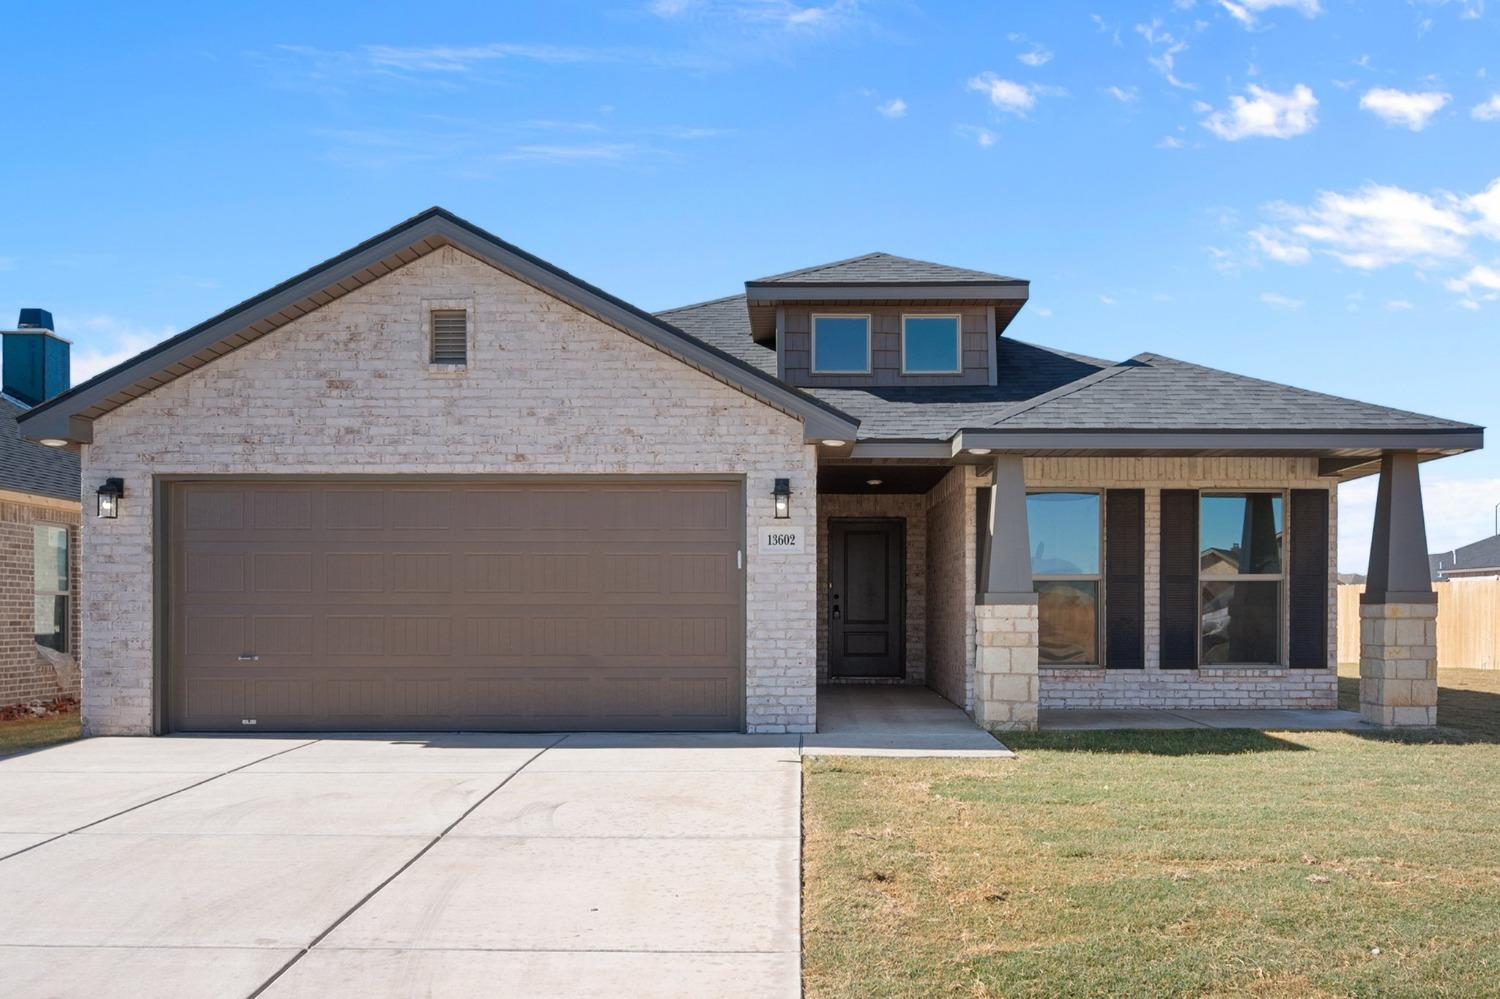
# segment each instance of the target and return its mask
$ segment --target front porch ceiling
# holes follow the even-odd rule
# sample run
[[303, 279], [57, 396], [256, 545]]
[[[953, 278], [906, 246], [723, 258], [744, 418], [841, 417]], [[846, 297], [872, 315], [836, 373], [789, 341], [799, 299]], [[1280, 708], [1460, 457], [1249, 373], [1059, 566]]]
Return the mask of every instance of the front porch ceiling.
[[[885, 494], [926, 494], [954, 468], [953, 464], [879, 463], [825, 463], [819, 463], [817, 480], [818, 494], [880, 495]], [[870, 485], [871, 479], [878, 480], [878, 484]]]

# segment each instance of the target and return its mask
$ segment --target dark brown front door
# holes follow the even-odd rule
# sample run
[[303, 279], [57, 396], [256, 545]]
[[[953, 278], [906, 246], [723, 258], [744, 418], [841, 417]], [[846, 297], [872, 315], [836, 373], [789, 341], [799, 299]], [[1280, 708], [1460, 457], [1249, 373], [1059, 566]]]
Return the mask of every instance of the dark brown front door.
[[829, 587], [828, 596], [829, 670], [832, 677], [904, 677], [904, 521], [890, 519], [834, 519], [829, 521]]
[[739, 483], [665, 480], [591, 481], [560, 477], [546, 480], [228, 480], [172, 483], [167, 506], [168, 726], [177, 731], [399, 730], [736, 730], [742, 719], [743, 584], [737, 561], [745, 517]]

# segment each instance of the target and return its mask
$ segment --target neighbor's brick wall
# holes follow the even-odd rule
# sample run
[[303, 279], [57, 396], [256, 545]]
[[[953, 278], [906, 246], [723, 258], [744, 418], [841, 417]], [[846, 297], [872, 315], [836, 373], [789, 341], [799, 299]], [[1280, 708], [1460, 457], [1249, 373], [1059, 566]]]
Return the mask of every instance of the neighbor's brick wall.
[[[1025, 472], [1027, 488], [1141, 488], [1145, 490], [1145, 670], [1118, 670], [1041, 668], [1041, 707], [1046, 708], [1327, 708], [1337, 707], [1336, 643], [1337, 639], [1337, 491], [1333, 480], [1317, 477], [1317, 459], [1274, 457], [1244, 458], [1207, 457], [1199, 458], [1027, 458]], [[1233, 668], [1209, 667], [1198, 670], [1160, 670], [1160, 493], [1163, 488], [1223, 489], [1314, 488], [1330, 490], [1328, 665], [1317, 670], [1276, 667]], [[1286, 659], [1286, 618], [1283, 610], [1282, 661]]]
[[[530, 473], [744, 474], [747, 478], [747, 722], [751, 732], [813, 731], [815, 706], [816, 453], [803, 442], [802, 423], [451, 247], [445, 247], [97, 420], [85, 458], [85, 481], [123, 476], [127, 495], [119, 519], [86, 521], [84, 723], [90, 733], [147, 733], [152, 723], [152, 475], [158, 473]], [[466, 371], [430, 370], [421, 325], [432, 302], [471, 300], [472, 354]], [[791, 477], [793, 527], [802, 527], [809, 551], [799, 556], [757, 556], [752, 539], [771, 514], [770, 494], [775, 476]]]
[[[828, 584], [829, 518], [891, 518], [905, 522], [905, 625], [906, 683], [918, 684], [924, 683], [926, 659], [927, 497], [920, 494], [864, 495], [840, 494], [820, 494], [818, 498], [817, 589], [818, 681], [828, 680]], [[854, 679], [840, 682], [868, 683], [889, 681]]]
[[[11, 493], [0, 498], [0, 706], [78, 694], [78, 679], [75, 654], [79, 646], [80, 603], [79, 514], [77, 506], [40, 498], [32, 500]], [[69, 527], [70, 561], [70, 652], [62, 666], [55, 665], [39, 651], [35, 642], [33, 588], [34, 560], [34, 525], [42, 523]]]
[[952, 702], [972, 712], [974, 700], [976, 540], [975, 473], [970, 466], [961, 466], [948, 473], [927, 495], [926, 625], [928, 686]]

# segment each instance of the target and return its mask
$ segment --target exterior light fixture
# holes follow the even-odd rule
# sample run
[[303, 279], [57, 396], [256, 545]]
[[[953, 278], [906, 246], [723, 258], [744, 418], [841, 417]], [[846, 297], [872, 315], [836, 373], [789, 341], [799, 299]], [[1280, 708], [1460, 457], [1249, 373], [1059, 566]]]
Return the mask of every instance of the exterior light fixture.
[[775, 519], [788, 519], [790, 515], [790, 498], [791, 492], [788, 478], [775, 478], [772, 494], [774, 498], [774, 513]]
[[124, 494], [123, 479], [119, 478], [109, 478], [97, 491], [97, 517], [105, 519], [116, 519], [118, 516], [120, 501]]
[[872, 487], [880, 486], [884, 480], [877, 478], [866, 479], [866, 484]]
[[42, 438], [39, 443], [45, 446], [55, 448], [61, 448], [67, 446], [68, 441], [62, 439], [52, 438]]
[[826, 439], [821, 442], [826, 446], [831, 447], [843, 447], [847, 442], [840, 439]]
[[968, 450], [971, 455], [981, 456], [990, 454], [992, 449], [986, 448], [970, 448]]

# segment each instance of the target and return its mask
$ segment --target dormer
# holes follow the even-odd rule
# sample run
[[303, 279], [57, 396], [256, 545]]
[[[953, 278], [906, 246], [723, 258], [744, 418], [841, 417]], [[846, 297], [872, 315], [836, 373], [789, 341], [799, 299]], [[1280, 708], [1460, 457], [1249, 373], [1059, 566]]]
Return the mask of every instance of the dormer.
[[752, 339], [777, 351], [777, 374], [792, 385], [810, 387], [995, 385], [997, 339], [1027, 300], [1029, 281], [874, 252], [866, 255], [745, 282]]

